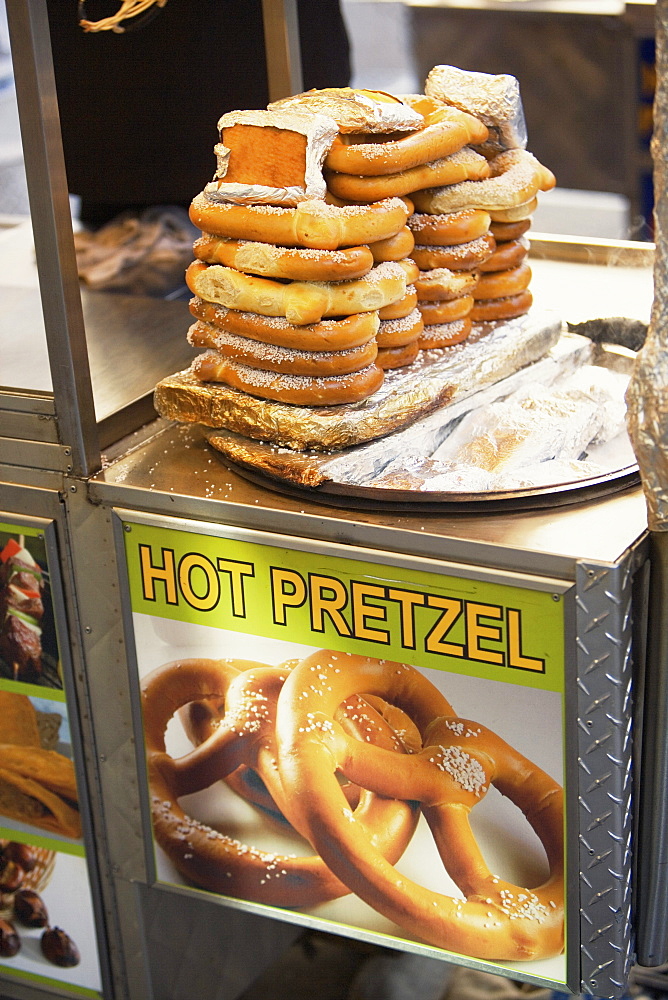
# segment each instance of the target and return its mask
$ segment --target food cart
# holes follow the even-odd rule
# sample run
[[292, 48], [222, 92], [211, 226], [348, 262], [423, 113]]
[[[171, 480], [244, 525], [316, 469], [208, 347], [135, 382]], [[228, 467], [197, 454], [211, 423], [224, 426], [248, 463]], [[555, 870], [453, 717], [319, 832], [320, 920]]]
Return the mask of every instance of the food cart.
[[[48, 364], [24, 369], [0, 395], [0, 529], [47, 561], [57, 642], [57, 700], [66, 705], [83, 825], [74, 853], [63, 837], [34, 842], [82, 860], [75, 884], [90, 896], [88, 951], [96, 960], [55, 973], [28, 949], [0, 962], [2, 990], [12, 996], [180, 997], [213, 990], [235, 997], [306, 928], [491, 972], [554, 990], [613, 998], [624, 996], [635, 960], [659, 966], [665, 959], [660, 870], [661, 739], [647, 740], [662, 692], [660, 651], [647, 637], [654, 579], [646, 501], [634, 461], [593, 480], [486, 497], [294, 486], [213, 453], [199, 427], [178, 425], [153, 414], [150, 401], [154, 383], [188, 361], [185, 304], [82, 295], [78, 282], [43, 0], [8, 3], [22, 126], [42, 313], [36, 310], [37, 284], [15, 304], [35, 338], [28, 354], [48, 356]], [[160, 834], [151, 757], [154, 670], [219, 658], [276, 666], [302, 657], [324, 674], [338, 671], [334, 661], [381, 663], [416, 672], [452, 710], [449, 727], [474, 738], [495, 732], [515, 762], [523, 754], [563, 796], [563, 810], [542, 825], [512, 779], [476, 805], [474, 832], [488, 861], [536, 912], [535, 954], [486, 946], [496, 933], [491, 924], [448, 947], [428, 933], [425, 913], [407, 928], [397, 918], [397, 907], [363, 886], [350, 897], [284, 897], [272, 886], [226, 893], [219, 881], [184, 875], [191, 857], [171, 854]], [[653, 247], [537, 237], [533, 249], [536, 273], [547, 295], [567, 274], [575, 297], [582, 286], [602, 316], [612, 305], [610, 272], [620, 314], [642, 319], [652, 293]], [[411, 881], [427, 878], [428, 906], [476, 911], [478, 893], [444, 870], [428, 829], [419, 823], [399, 875], [400, 899], [414, 895]], [[229, 798], [195, 787], [211, 827], [229, 822], [229, 839], [285, 863], [286, 882], [299, 847], [279, 827], [236, 812]], [[294, 55], [295, 4], [264, 1], [270, 87], [275, 96], [300, 89]], [[522, 890], [543, 878], [547, 853], [550, 882], [564, 876], [564, 950], [544, 943], [557, 899]], [[0, 690], [36, 698], [47, 684], [9, 671]], [[629, 366], [630, 353], [618, 345], [596, 354], [606, 365]], [[171, 785], [165, 792], [170, 817], [181, 815]], [[638, 795], [645, 775], [652, 776], [652, 799]], [[506, 905], [503, 935], [513, 919], [515, 902]], [[160, 329], [161, 350], [156, 352], [153, 325]], [[172, 754], [185, 753], [177, 733]]]

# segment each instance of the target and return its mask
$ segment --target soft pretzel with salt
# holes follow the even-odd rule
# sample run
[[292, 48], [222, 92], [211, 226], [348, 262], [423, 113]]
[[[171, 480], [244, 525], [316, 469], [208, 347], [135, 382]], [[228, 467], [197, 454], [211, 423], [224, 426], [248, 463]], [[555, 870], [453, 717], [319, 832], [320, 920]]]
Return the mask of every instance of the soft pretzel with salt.
[[358, 402], [367, 398], [379, 389], [384, 379], [383, 371], [377, 364], [372, 363], [361, 369], [345, 374], [316, 376], [278, 373], [257, 368], [244, 364], [232, 358], [224, 358], [217, 352], [205, 352], [192, 362], [191, 371], [200, 381], [218, 381], [240, 391], [266, 400], [300, 406], [330, 406]]
[[492, 212], [507, 210], [530, 204], [540, 191], [548, 191], [556, 185], [555, 175], [537, 160], [534, 155], [523, 149], [511, 149], [496, 156], [489, 162], [490, 174], [487, 178], [479, 180], [467, 180], [445, 187], [433, 187], [428, 190], [416, 191], [412, 197], [416, 210], [420, 213], [447, 213], [466, 208], [477, 208]]
[[347, 174], [377, 176], [410, 169], [447, 156], [466, 146], [483, 142], [488, 137], [488, 129], [479, 119], [455, 108], [442, 106], [428, 112], [424, 118], [424, 127], [399, 138], [354, 134], [341, 135], [334, 140], [325, 159], [325, 168]]
[[425, 188], [433, 188], [439, 185], [453, 185], [459, 182], [474, 181], [490, 176], [490, 166], [484, 157], [467, 146], [450, 155], [424, 164], [394, 173], [375, 176], [362, 176], [326, 171], [327, 189], [339, 198], [362, 202], [374, 202], [384, 198], [407, 195]]
[[489, 231], [491, 219], [489, 214], [481, 209], [464, 209], [456, 212], [436, 215], [421, 213], [413, 213], [408, 220], [408, 226], [413, 234], [416, 243], [422, 245], [446, 246], [466, 243], [483, 236]]
[[427, 245], [416, 245], [411, 253], [411, 257], [418, 265], [421, 271], [427, 271], [434, 269], [446, 268], [455, 271], [466, 271], [475, 269], [492, 255], [496, 247], [494, 238], [489, 231], [470, 242], [447, 246]]
[[262, 315], [284, 317], [291, 323], [302, 325], [316, 323], [325, 318], [377, 310], [403, 296], [407, 286], [406, 269], [400, 262], [384, 262], [376, 266], [362, 278], [339, 282], [295, 282], [283, 283], [276, 280], [246, 274], [222, 265], [208, 265], [195, 260], [186, 271], [186, 283], [194, 294], [208, 301], [220, 304], [235, 310], [256, 312]]
[[[203, 789], [241, 768], [256, 770], [284, 814], [292, 815], [291, 805], [282, 792], [274, 764], [274, 704], [288, 671], [248, 661], [188, 659], [168, 663], [149, 674], [142, 683], [142, 701], [153, 826], [156, 840], [183, 876], [199, 886], [229, 896], [282, 906], [307, 906], [343, 895], [348, 891], [317, 856], [298, 858], [260, 850], [227, 836], [188, 815], [178, 802], [180, 797]], [[383, 799], [363, 793], [354, 815], [382, 844], [381, 850], [396, 859], [402, 854], [415, 828], [415, 810], [408, 803]], [[173, 758], [166, 752], [165, 731], [171, 718], [186, 705], [211, 699], [221, 699], [229, 709], [209, 737], [183, 757]], [[403, 749], [390, 728], [369, 705], [366, 712], [374, 716], [372, 741], [377, 740], [399, 756]]]
[[193, 370], [202, 381], [224, 381], [227, 368], [227, 359], [232, 359], [254, 368], [292, 375], [325, 376], [347, 374], [364, 368], [376, 361], [378, 348], [375, 340], [371, 340], [361, 346], [341, 351], [304, 351], [267, 344], [221, 331], [212, 344], [206, 336], [200, 338], [196, 330], [189, 330], [189, 340], [193, 346], [207, 348], [206, 353], [193, 361]]
[[241, 205], [209, 201], [203, 192], [192, 200], [189, 212], [192, 223], [203, 232], [214, 235], [280, 245], [284, 247], [302, 247], [327, 250], [335, 250], [341, 247], [355, 247], [391, 237], [404, 227], [411, 210], [405, 202], [398, 198], [392, 198], [366, 205], [336, 205], [317, 200], [305, 201], [293, 208], [261, 205]]
[[246, 273], [282, 279], [305, 281], [332, 281], [347, 280], [361, 277], [370, 271], [374, 263], [372, 251], [365, 245], [334, 250], [318, 250], [310, 248], [287, 248], [268, 243], [245, 240], [238, 240], [205, 234], [193, 243], [194, 254], [197, 259], [212, 264], [221, 264]]
[[[266, 317], [254, 312], [233, 310], [219, 304], [210, 302], [195, 296], [189, 303], [190, 312], [197, 319], [217, 330], [233, 333], [269, 344], [308, 351], [347, 350], [365, 344], [375, 336], [379, 323], [378, 313], [374, 311], [354, 314], [337, 319], [327, 319], [315, 324], [301, 325], [292, 324], [282, 317]], [[203, 343], [197, 346], [216, 347], [215, 343]], [[211, 339], [216, 334], [210, 331]]]
[[[526, 960], [558, 955], [564, 947], [564, 905], [563, 791], [557, 782], [487, 728], [441, 711], [442, 696], [425, 698], [427, 679], [409, 665], [324, 650], [311, 654], [293, 669], [282, 690], [276, 717], [279, 771], [286, 793], [293, 795], [299, 823], [330, 868], [366, 903], [422, 941], [463, 955], [496, 961]], [[453, 898], [418, 885], [385, 861], [352, 820], [337, 785], [337, 768], [354, 781], [388, 796], [420, 801], [444, 865], [465, 898]], [[523, 812], [545, 849], [550, 872], [543, 884], [535, 888], [517, 886], [489, 871], [470, 828], [469, 814], [493, 784]], [[423, 735], [423, 750], [405, 757], [353, 742], [336, 724], [333, 714], [339, 703], [353, 693], [377, 695], [405, 710]], [[320, 739], [303, 730], [311, 712], [322, 722]]]

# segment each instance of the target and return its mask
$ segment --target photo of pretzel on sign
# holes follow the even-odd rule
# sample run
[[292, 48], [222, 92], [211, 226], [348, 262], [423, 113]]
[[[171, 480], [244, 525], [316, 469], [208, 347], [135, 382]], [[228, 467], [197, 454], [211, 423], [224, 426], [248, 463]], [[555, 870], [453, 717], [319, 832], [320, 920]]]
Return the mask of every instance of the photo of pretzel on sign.
[[[236, 659], [184, 658], [160, 664], [142, 676], [142, 703], [154, 838], [177, 879], [201, 889], [244, 900], [332, 916], [354, 926], [358, 911], [371, 915], [359, 924], [446, 951], [492, 962], [524, 963], [560, 957], [564, 947], [564, 803], [561, 783], [495, 731], [504, 715], [500, 700], [524, 697], [524, 690], [401, 663], [333, 650], [316, 649], [277, 664]], [[485, 690], [479, 706], [495, 719], [494, 728], [460, 713], [450, 686], [459, 699], [467, 684], [471, 703]], [[431, 841], [432, 858], [411, 850], [417, 838]], [[497, 702], [493, 694], [502, 689], [507, 693]], [[524, 729], [515, 725], [513, 743]], [[510, 862], [498, 860], [510, 850]]]

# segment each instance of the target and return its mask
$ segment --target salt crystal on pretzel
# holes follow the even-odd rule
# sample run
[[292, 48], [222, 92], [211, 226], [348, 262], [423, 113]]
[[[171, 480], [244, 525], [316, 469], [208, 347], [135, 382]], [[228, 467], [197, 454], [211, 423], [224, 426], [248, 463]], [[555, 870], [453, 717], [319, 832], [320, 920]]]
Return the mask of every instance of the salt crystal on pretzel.
[[324, 159], [338, 132], [338, 126], [332, 118], [321, 114], [290, 111], [249, 110], [228, 112], [217, 122], [222, 141], [213, 148], [217, 158], [217, 169], [213, 179], [205, 188], [205, 195], [213, 201], [226, 201], [241, 204], [265, 204], [293, 206], [302, 201], [325, 197], [326, 187], [322, 172]]
[[454, 66], [437, 65], [428, 74], [425, 85], [425, 94], [477, 117], [492, 130], [490, 138], [496, 141], [500, 149], [527, 148], [527, 131], [517, 78], [507, 74], [496, 75], [466, 71]]

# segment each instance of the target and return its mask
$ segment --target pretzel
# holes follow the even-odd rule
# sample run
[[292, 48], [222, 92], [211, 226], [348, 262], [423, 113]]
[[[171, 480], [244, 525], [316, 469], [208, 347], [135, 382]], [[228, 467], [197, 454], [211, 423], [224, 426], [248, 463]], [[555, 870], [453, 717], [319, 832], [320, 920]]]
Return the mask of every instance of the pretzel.
[[193, 346], [208, 346], [208, 351], [193, 362], [192, 369], [201, 381], [225, 381], [227, 359], [232, 359], [254, 368], [272, 372], [314, 377], [346, 374], [360, 370], [375, 362], [377, 355], [377, 345], [373, 339], [358, 347], [342, 351], [303, 351], [266, 344], [221, 331], [212, 348], [205, 344], [197, 344], [197, 333], [191, 328], [189, 339]]
[[[325, 650], [311, 654], [293, 669], [282, 690], [276, 717], [279, 770], [285, 791], [293, 797], [295, 811], [311, 842], [336, 875], [369, 905], [410, 934], [431, 945], [476, 958], [509, 961], [543, 958], [559, 954], [563, 948], [563, 792], [553, 779], [485, 727], [450, 715], [439, 703], [445, 700], [420, 673], [407, 665]], [[336, 780], [337, 768], [354, 781], [388, 796], [420, 801], [444, 865], [464, 896], [463, 900], [436, 893], [409, 880], [382, 858], [351, 817]], [[545, 848], [550, 871], [548, 879], [536, 889], [515, 886], [492, 873], [487, 867], [469, 826], [469, 812], [493, 784], [523, 812]], [[424, 737], [421, 752], [405, 756], [353, 742], [332, 718], [339, 703], [353, 694], [375, 694], [407, 711]], [[304, 731], [311, 712], [319, 720], [320, 739]]]
[[381, 321], [402, 318], [408, 315], [417, 306], [417, 295], [415, 287], [409, 284], [405, 293], [402, 297], [383, 307], [378, 311], [378, 315]]
[[415, 241], [421, 245], [447, 246], [470, 242], [482, 236], [488, 232], [491, 220], [488, 213], [480, 209], [464, 209], [459, 211], [440, 215], [433, 215], [422, 213], [413, 213], [409, 218], [407, 223], [415, 238]]
[[325, 376], [314, 376], [285, 374], [258, 369], [229, 358], [214, 357], [210, 364], [207, 355], [202, 355], [195, 359], [191, 367], [193, 374], [204, 382], [215, 376], [214, 380], [263, 399], [300, 406], [327, 406], [358, 402], [367, 398], [379, 389], [383, 382], [383, 370], [373, 363], [353, 373]]
[[415, 287], [419, 301], [447, 300], [471, 294], [479, 281], [479, 276], [477, 272], [467, 271], [453, 271], [447, 268], [438, 268], [425, 271], [421, 271], [418, 278], [415, 282]]
[[330, 171], [325, 172], [328, 189], [337, 197], [352, 201], [375, 202], [385, 198], [409, 195], [421, 189], [474, 181], [489, 177], [490, 171], [488, 161], [480, 154], [466, 147], [448, 156], [401, 171], [377, 176], [361, 176]]
[[517, 267], [523, 262], [529, 252], [529, 244], [525, 238], [498, 243], [493, 254], [489, 258], [478, 265], [478, 270], [484, 273], [489, 272], [502, 271]]
[[532, 293], [527, 289], [514, 295], [499, 298], [476, 301], [471, 310], [471, 318], [474, 323], [514, 318], [522, 315], [528, 312], [533, 302]]
[[491, 232], [487, 232], [471, 242], [448, 246], [428, 246], [416, 245], [410, 256], [417, 264], [421, 271], [427, 271], [436, 268], [447, 268], [453, 270], [473, 270], [490, 257], [496, 248], [496, 244]]
[[[142, 700], [154, 836], [181, 874], [198, 886], [230, 896], [281, 906], [310, 906], [349, 892], [317, 857], [302, 858], [273, 854], [237, 842], [187, 815], [177, 801], [179, 797], [203, 789], [241, 767], [255, 770], [284, 811], [293, 811], [275, 774], [273, 738], [273, 706], [288, 670], [249, 661], [231, 660], [188, 659], [169, 663], [153, 671], [142, 683]], [[415, 827], [415, 812], [407, 803], [387, 800], [363, 792], [354, 817], [383, 843], [380, 849], [396, 859], [403, 853]], [[175, 760], [166, 753], [165, 731], [172, 716], [187, 703], [223, 698], [231, 707], [206, 741], [184, 756]], [[368, 707], [374, 717], [372, 738], [400, 757], [401, 745], [387, 724]]]
[[432, 324], [425, 326], [424, 331], [418, 343], [421, 350], [443, 349], [451, 347], [464, 341], [470, 334], [472, 326], [470, 315], [459, 319], [438, 324]]
[[496, 299], [516, 295], [528, 288], [531, 278], [531, 267], [524, 262], [515, 267], [504, 271], [496, 271], [481, 275], [473, 294], [476, 300]]
[[490, 176], [480, 180], [465, 180], [460, 183], [454, 183], [447, 187], [434, 188], [414, 192], [413, 201], [418, 212], [445, 213], [465, 208], [478, 208], [490, 211], [506, 210], [530, 203], [540, 191], [548, 191], [556, 185], [556, 179], [550, 170], [543, 166], [531, 153], [523, 149], [511, 149], [499, 154], [490, 161]]
[[[379, 321], [377, 312], [358, 313], [338, 319], [328, 319], [316, 324], [297, 326], [280, 317], [266, 317], [252, 312], [229, 310], [224, 306], [195, 297], [189, 303], [191, 315], [214, 328], [210, 335], [213, 339], [220, 329], [266, 343], [303, 350], [347, 350], [365, 343], [374, 337], [378, 329]], [[200, 345], [215, 348], [215, 342]]]
[[498, 221], [490, 223], [490, 230], [498, 244], [503, 242], [517, 240], [521, 238], [531, 227], [531, 218], [527, 218], [512, 222], [508, 221], [506, 222]]
[[369, 272], [375, 261], [371, 251], [367, 246], [352, 247], [333, 250], [321, 250], [279, 247], [274, 244], [232, 239], [205, 234], [192, 244], [196, 259], [212, 264], [221, 264], [246, 273], [291, 280], [312, 281], [335, 281], [359, 278]]
[[407, 316], [398, 319], [381, 321], [376, 338], [376, 342], [379, 348], [394, 348], [413, 343], [421, 334], [423, 327], [423, 321], [419, 311], [416, 307]]
[[385, 240], [378, 241], [370, 244], [369, 247], [375, 263], [379, 263], [385, 261], [398, 261], [409, 256], [415, 244], [415, 240], [411, 231], [408, 227], [403, 227], [396, 235]]
[[210, 201], [201, 193], [192, 200], [189, 212], [192, 223], [203, 232], [215, 235], [281, 245], [285, 247], [303, 247], [335, 251], [340, 247], [354, 247], [385, 239], [396, 234], [406, 223], [410, 211], [405, 202], [395, 197], [365, 205], [334, 205], [318, 200], [305, 201], [293, 208], [259, 205], [241, 205]]
[[417, 302], [425, 327], [453, 322], [469, 316], [475, 303], [473, 296], [462, 296], [449, 300]]
[[191, 291], [202, 298], [238, 310], [249, 310], [263, 315], [285, 317], [288, 321], [297, 325], [306, 325], [320, 321], [324, 317], [335, 317], [367, 311], [374, 311], [404, 296], [406, 288], [406, 272], [400, 262], [380, 263], [362, 278], [341, 282], [292, 282], [285, 284], [273, 279], [248, 275], [222, 265], [208, 265], [195, 260], [186, 270], [186, 282]]
[[489, 214], [493, 222], [502, 222], [506, 223], [530, 220], [536, 210], [538, 203], [537, 196], [530, 200], [521, 204], [503, 209], [490, 209]]
[[[286, 821], [291, 809], [279, 781], [275, 764], [275, 708], [285, 676], [300, 660], [289, 660], [277, 667], [258, 665], [246, 669], [243, 678], [238, 677], [230, 685], [225, 696], [191, 702], [179, 709], [177, 714], [188, 738], [195, 748], [209, 740], [208, 748], [198, 754], [205, 754], [205, 764], [195, 754], [175, 765], [179, 770], [179, 781], [187, 781], [183, 771], [206, 769], [207, 774], [217, 775], [215, 737], [227, 715], [237, 729], [240, 719], [246, 728], [254, 727], [256, 738], [254, 765], [244, 764], [225, 776], [224, 781], [242, 797]], [[406, 714], [378, 698], [363, 699], [355, 696], [345, 701], [337, 710], [336, 718], [346, 732], [357, 739], [385, 746], [398, 752], [415, 752], [422, 747], [420, 734]], [[342, 779], [341, 788], [354, 809], [359, 803], [362, 791], [360, 787]], [[269, 754], [268, 759], [260, 760], [260, 754]]]
[[398, 139], [389, 139], [381, 134], [375, 140], [369, 135], [341, 135], [334, 140], [325, 159], [325, 168], [342, 173], [373, 176], [389, 174], [410, 169], [449, 155], [465, 146], [479, 143], [487, 139], [488, 131], [485, 125], [473, 116], [453, 108], [439, 106], [424, 116], [424, 127]]
[[415, 284], [415, 288], [419, 302], [429, 302], [439, 299], [457, 299], [462, 295], [471, 295], [481, 277], [477, 272], [469, 271], [452, 271], [446, 267], [436, 267], [429, 271], [420, 271], [420, 275]]
[[390, 370], [409, 365], [414, 362], [420, 350], [417, 338], [413, 342], [399, 346], [379, 348], [376, 364], [384, 370]]

